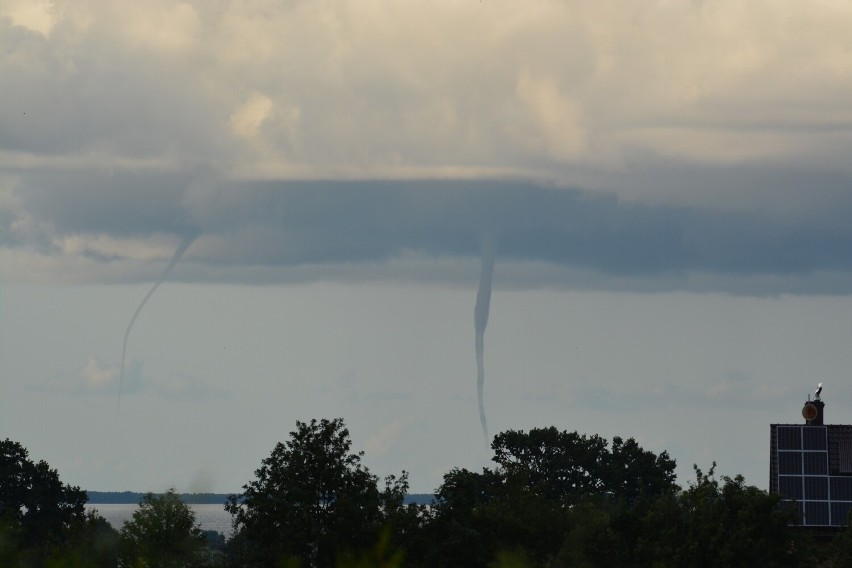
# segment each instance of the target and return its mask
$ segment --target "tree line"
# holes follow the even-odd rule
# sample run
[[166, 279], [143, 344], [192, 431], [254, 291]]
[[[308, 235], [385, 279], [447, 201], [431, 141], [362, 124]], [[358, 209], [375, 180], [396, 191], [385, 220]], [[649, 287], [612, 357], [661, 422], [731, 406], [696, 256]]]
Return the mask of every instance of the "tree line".
[[355, 452], [343, 419], [296, 422], [296, 429], [262, 461], [252, 480], [224, 503], [235, 530], [229, 541], [202, 531], [192, 511], [174, 491], [145, 495], [132, 518], [117, 531], [95, 512], [85, 513], [86, 492], [60, 482], [58, 472], [43, 461], [33, 462], [22, 445], [8, 439], [0, 443], [0, 566], [28, 568], [33, 566], [70, 567], [445, 567], [520, 568], [686, 566], [840, 566], [852, 563], [852, 539], [844, 529], [829, 546], [820, 546], [806, 529], [796, 526], [796, 511], [776, 496], [745, 483], [742, 477], [715, 476], [715, 463], [705, 472], [695, 466], [695, 479], [682, 488], [675, 483], [675, 462], [665, 451], [657, 454], [642, 448], [634, 439], [611, 439], [548, 428], [503, 432], [492, 438], [493, 466], [477, 471], [455, 468], [445, 474], [432, 505], [405, 503], [409, 477], [405, 471], [379, 480], [362, 462], [363, 452]]

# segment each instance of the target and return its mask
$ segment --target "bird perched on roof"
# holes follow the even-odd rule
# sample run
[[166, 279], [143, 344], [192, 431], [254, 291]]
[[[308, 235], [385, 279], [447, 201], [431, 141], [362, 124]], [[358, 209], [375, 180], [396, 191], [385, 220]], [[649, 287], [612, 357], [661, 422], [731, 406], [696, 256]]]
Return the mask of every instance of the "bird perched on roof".
[[817, 388], [815, 392], [815, 400], [820, 400], [820, 395], [822, 391], [822, 384], [823, 383], [819, 382]]

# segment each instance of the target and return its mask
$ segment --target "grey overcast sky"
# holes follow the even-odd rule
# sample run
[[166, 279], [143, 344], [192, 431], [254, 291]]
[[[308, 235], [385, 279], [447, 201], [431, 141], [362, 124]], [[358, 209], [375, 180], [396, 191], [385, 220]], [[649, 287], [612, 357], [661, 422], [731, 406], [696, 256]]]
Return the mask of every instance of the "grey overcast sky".
[[[800, 421], [801, 403], [823, 381], [827, 421], [852, 424], [852, 34], [852, 6], [842, 2], [631, 1], [205, 1], [8, 0], [0, 6], [0, 433], [21, 442], [73, 484], [97, 490], [237, 491], [300, 419], [344, 417], [367, 465], [379, 476], [409, 470], [413, 491], [433, 491], [450, 468], [488, 466], [490, 455], [478, 423], [473, 315], [483, 248], [493, 243], [496, 257], [485, 349], [485, 405], [491, 432], [542, 426], [635, 438], [647, 449], [670, 452], [686, 485], [694, 463], [768, 487], [769, 423]], [[140, 314], [129, 337], [122, 403], [117, 409], [123, 335], [130, 318], [182, 242], [191, 244]]]

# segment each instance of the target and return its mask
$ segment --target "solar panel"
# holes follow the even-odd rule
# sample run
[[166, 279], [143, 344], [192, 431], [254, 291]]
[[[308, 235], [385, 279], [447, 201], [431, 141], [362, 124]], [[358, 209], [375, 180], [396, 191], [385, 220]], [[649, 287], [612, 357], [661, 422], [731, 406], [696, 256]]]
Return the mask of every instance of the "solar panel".
[[802, 428], [802, 450], [816, 450], [827, 451], [827, 433], [825, 427], [813, 426]]
[[803, 499], [803, 488], [802, 477], [798, 476], [779, 476], [779, 494], [785, 499], [793, 499], [799, 501]]
[[825, 526], [829, 525], [829, 511], [828, 502], [806, 501], [804, 504], [804, 524], [814, 526]]
[[777, 430], [778, 436], [778, 450], [799, 450], [802, 448], [801, 443], [801, 427], [787, 426], [779, 426]]
[[828, 500], [829, 496], [828, 489], [829, 489], [828, 478], [827, 476], [806, 476], [804, 479], [804, 500], [816, 500], [820, 501], [824, 500]]
[[803, 464], [803, 471], [805, 475], [828, 475], [828, 459], [827, 452], [823, 451], [821, 452], [802, 452]]
[[[829, 475], [828, 430], [825, 426], [776, 425], [776, 456], [777, 491], [786, 502], [794, 502], [800, 514], [801, 523], [807, 526], [844, 526], [852, 508], [852, 476]], [[852, 443], [846, 449], [848, 468], [852, 470]]]
[[778, 462], [779, 474], [784, 475], [801, 475], [803, 466], [802, 461], [802, 453], [797, 451], [780, 451], [778, 454]]
[[852, 502], [831, 502], [830, 508], [832, 525], [837, 526], [841, 526], [846, 525], [849, 517], [849, 513], [852, 508]]
[[852, 477], [848, 477], [832, 476], [830, 479], [830, 491], [832, 500], [841, 501], [852, 501]]

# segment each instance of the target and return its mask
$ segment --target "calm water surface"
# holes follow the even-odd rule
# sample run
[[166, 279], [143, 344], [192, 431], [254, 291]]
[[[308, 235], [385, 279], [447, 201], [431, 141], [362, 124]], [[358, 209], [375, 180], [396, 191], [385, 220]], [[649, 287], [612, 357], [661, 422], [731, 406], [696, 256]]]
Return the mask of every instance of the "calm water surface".
[[[221, 533], [229, 538], [232, 532], [231, 517], [224, 509], [223, 505], [215, 504], [191, 504], [187, 506], [196, 514], [196, 519], [203, 530], [213, 530]], [[87, 511], [94, 509], [117, 530], [121, 529], [125, 521], [132, 520], [132, 515], [138, 508], [138, 504], [86, 504]]]

